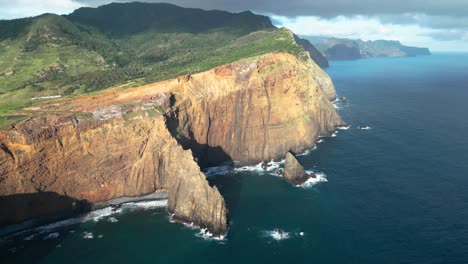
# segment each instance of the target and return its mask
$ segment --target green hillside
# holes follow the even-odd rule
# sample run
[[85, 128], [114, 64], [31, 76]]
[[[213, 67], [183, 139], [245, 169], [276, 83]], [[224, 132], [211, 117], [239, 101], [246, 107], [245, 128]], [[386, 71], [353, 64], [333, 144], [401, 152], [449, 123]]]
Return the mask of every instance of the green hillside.
[[63, 96], [73, 96], [96, 92], [117, 85], [125, 85], [130, 87], [203, 71], [244, 58], [271, 52], [286, 52], [297, 54], [304, 50], [295, 43], [289, 30], [275, 28], [267, 17], [255, 15], [249, 11], [236, 14], [220, 11], [205, 11], [198, 9], [187, 9], [168, 4], [128, 3], [124, 4], [111, 4], [96, 8], [82, 8], [65, 17], [47, 13], [37, 17], [5, 21], [0, 21], [0, 123], [4, 126], [17, 117], [12, 114], [14, 110], [42, 100], [30, 100], [33, 98], [58, 95]]

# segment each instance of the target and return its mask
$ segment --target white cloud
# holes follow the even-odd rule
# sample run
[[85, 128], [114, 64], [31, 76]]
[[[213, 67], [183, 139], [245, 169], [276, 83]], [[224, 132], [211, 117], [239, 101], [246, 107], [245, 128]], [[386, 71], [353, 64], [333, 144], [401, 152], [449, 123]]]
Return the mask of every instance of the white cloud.
[[[394, 40], [399, 40], [404, 44], [424, 47], [428, 47], [432, 50], [437, 51], [468, 51], [468, 32], [461, 30], [451, 31], [450, 38], [444, 39], [442, 37], [447, 35], [448, 29], [438, 29], [421, 26], [417, 24], [405, 24], [383, 23], [379, 19], [374, 17], [360, 16], [347, 17], [341, 16], [330, 19], [326, 19], [314, 16], [302, 16], [294, 18], [273, 15], [272, 18], [276, 25], [289, 28], [299, 35], [322, 36], [344, 38], [359, 38], [363, 40], [375, 40], [379, 39]], [[453, 38], [457, 33], [460, 37], [457, 39]]]
[[22, 17], [35, 16], [45, 13], [67, 14], [78, 8], [83, 6], [83, 4], [73, 0], [0, 0], [0, 19], [10, 19]]

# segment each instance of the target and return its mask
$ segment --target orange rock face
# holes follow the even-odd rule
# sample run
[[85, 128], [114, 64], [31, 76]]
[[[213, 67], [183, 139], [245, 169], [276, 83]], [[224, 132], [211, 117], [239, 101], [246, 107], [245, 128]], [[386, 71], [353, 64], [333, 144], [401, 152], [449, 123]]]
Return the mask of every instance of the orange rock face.
[[176, 98], [173, 119], [177, 124], [172, 127], [181, 133], [181, 142], [185, 147], [193, 150], [203, 165], [212, 165], [224, 160], [232, 160], [239, 164], [249, 164], [283, 158], [288, 151], [301, 152], [312, 147], [318, 136], [328, 134], [343, 123], [330, 102], [336, 97], [333, 85], [328, 76], [310, 60], [305, 62], [297, 60], [294, 56], [287, 54], [276, 54], [261, 57], [256, 60], [246, 60], [215, 69], [210, 72], [195, 76], [183, 84], [183, 89]]
[[251, 58], [202, 73], [122, 91], [117, 88], [109, 90], [99, 95], [53, 101], [28, 109], [38, 114], [6, 131], [0, 133], [0, 225], [15, 223], [32, 218], [76, 213], [89, 209], [90, 204], [124, 196], [139, 196], [159, 191], [167, 191], [169, 198], [168, 209], [176, 219], [191, 222], [210, 229], [213, 234], [224, 234], [227, 229], [227, 212], [224, 201], [216, 187], [210, 187], [194, 158], [203, 165], [229, 160], [244, 164], [284, 157], [288, 151], [299, 152], [312, 147], [316, 138], [329, 133], [343, 123], [330, 102], [335, 96], [333, 85], [327, 75], [309, 59], [302, 61], [289, 54], [268, 54], [255, 58]]
[[[138, 196], [159, 191], [167, 191], [169, 195], [169, 210], [179, 219], [193, 221], [204, 227], [210, 227], [217, 235], [226, 231], [226, 211], [223, 199], [216, 188], [211, 188], [194, 160], [190, 151], [182, 149], [172, 137], [167, 130], [162, 116], [152, 118], [143, 116], [131, 120], [117, 119], [105, 123], [60, 117], [63, 123], [58, 124], [49, 119], [39, 122], [31, 121], [18, 126], [17, 130], [8, 132], [2, 140], [1, 163], [0, 205], [5, 213], [0, 220], [2, 224], [13, 223], [33, 217], [46, 216], [52, 211], [57, 214], [70, 213], [75, 209], [77, 199], [82, 204], [101, 202], [124, 196]], [[36, 207], [41, 205], [31, 198], [29, 206], [25, 201], [22, 207], [9, 205], [11, 199], [27, 200], [27, 196], [41, 198], [40, 193], [57, 193], [56, 199], [47, 199], [39, 202], [47, 204], [50, 209], [43, 212], [37, 212]], [[32, 125], [36, 130], [28, 132]], [[67, 197], [73, 199], [63, 199], [59, 197]], [[40, 126], [43, 131], [36, 131]], [[21, 193], [24, 197], [18, 198]]]

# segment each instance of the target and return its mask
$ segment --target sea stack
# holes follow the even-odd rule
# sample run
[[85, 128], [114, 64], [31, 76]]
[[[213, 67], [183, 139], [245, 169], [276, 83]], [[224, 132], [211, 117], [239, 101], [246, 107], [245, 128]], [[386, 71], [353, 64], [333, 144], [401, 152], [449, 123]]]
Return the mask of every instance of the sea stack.
[[310, 177], [306, 172], [303, 167], [290, 151], [288, 152], [286, 156], [284, 173], [283, 177], [290, 183], [295, 186], [300, 185], [307, 181]]

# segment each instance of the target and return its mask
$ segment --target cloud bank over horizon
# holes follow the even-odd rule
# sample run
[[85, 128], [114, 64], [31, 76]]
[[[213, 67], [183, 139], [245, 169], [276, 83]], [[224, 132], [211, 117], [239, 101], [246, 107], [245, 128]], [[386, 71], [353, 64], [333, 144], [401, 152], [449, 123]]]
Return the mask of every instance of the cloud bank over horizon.
[[[165, 2], [187, 7], [201, 8], [209, 10], [214, 9], [238, 12], [249, 10], [253, 12], [270, 16], [275, 25], [286, 27], [301, 35], [350, 38], [360, 38], [364, 40], [373, 40], [380, 39], [399, 40], [407, 45], [424, 46], [436, 51], [468, 51], [468, 0], [395, 0], [391, 1], [361, 0], [319, 0], [315, 1], [293, 0], [286, 1], [244, 0], [231, 1], [227, 0], [165, 0]], [[112, 2], [129, 2], [120, 0], [111, 1], [107, 0], [0, 0], [0, 19], [11, 19], [38, 15], [45, 13], [67, 14], [80, 7], [95, 7]], [[143, 0], [143, 2], [161, 2], [150, 0]]]

